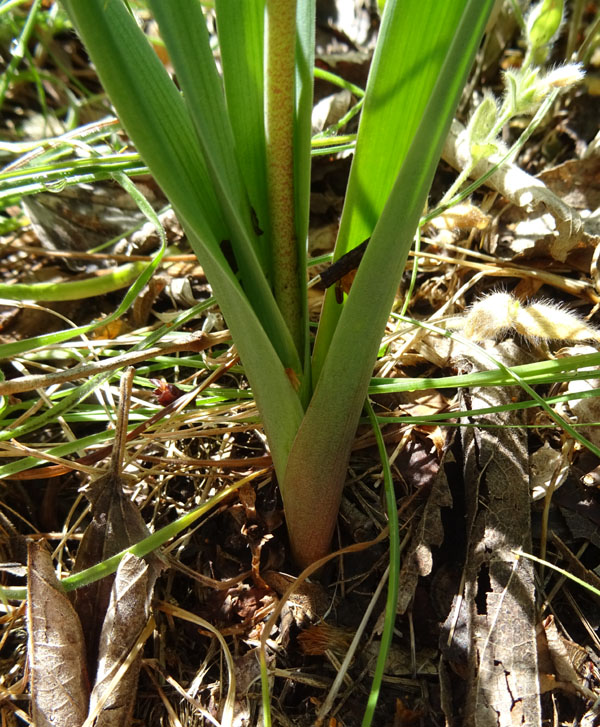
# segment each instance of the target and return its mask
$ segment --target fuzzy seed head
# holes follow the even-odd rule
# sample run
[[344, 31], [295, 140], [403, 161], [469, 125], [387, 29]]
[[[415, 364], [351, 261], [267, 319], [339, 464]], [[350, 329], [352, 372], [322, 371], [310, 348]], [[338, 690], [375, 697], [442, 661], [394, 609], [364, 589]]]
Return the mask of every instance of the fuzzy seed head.
[[582, 80], [586, 74], [581, 63], [573, 63], [564, 65], [556, 68], [547, 74], [544, 81], [551, 87], [556, 88], [565, 88], [575, 84]]
[[492, 339], [506, 333], [513, 327], [520, 305], [519, 301], [514, 298], [509, 294], [499, 292], [486, 297], [474, 304], [467, 315], [463, 332], [466, 337], [476, 341], [482, 341]]
[[576, 342], [582, 342], [592, 340], [600, 340], [600, 334], [577, 315], [557, 305], [544, 302], [533, 304], [521, 309], [520, 314], [515, 322], [515, 330], [523, 336], [544, 340], [566, 340]]
[[471, 307], [465, 319], [463, 330], [465, 336], [475, 341], [489, 340], [513, 332], [533, 341], [564, 341], [582, 342], [594, 340], [600, 342], [600, 332], [575, 314], [558, 305], [548, 302], [536, 302], [529, 305], [523, 305], [509, 293], [498, 292], [481, 299]]

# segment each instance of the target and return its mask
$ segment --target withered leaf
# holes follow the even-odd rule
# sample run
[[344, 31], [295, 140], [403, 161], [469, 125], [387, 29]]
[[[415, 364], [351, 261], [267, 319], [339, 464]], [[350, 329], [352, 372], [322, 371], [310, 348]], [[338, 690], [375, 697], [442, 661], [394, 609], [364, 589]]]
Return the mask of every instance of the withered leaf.
[[[129, 193], [113, 182], [107, 181], [93, 185], [82, 184], [66, 188], [59, 193], [45, 192], [23, 199], [23, 206], [42, 245], [48, 250], [69, 251], [85, 251], [98, 246], [113, 238], [121, 237], [146, 219]], [[135, 185], [157, 211], [164, 203], [164, 197], [148, 177], [145, 181], [138, 179]], [[77, 264], [68, 260], [68, 266], [77, 268]]]
[[[87, 496], [92, 505], [92, 520], [86, 530], [78, 550], [74, 572], [79, 572], [112, 556], [148, 536], [149, 532], [136, 506], [123, 492], [121, 477], [111, 471], [93, 483]], [[114, 576], [109, 576], [77, 590], [74, 597], [74, 604], [86, 634], [88, 653], [88, 666], [90, 675], [94, 674], [100, 634], [110, 597]]]
[[[134, 369], [130, 366], [122, 376], [120, 390], [120, 402], [109, 471], [94, 482], [86, 494], [92, 506], [92, 521], [86, 530], [78, 551], [74, 572], [78, 572], [109, 558], [148, 536], [149, 532], [137, 507], [123, 492], [124, 477], [121, 473], [125, 451], [129, 408]], [[87, 637], [88, 668], [90, 675], [95, 674], [99, 640], [110, 597], [114, 577], [110, 576], [78, 590], [75, 595], [75, 606]], [[159, 556], [149, 556], [148, 562], [159, 569]]]
[[[368, 238], [348, 252], [343, 255], [320, 274], [321, 287], [327, 288], [341, 280], [352, 273], [356, 271], [365, 252], [370, 238]], [[352, 281], [349, 280], [350, 286]]]
[[[517, 724], [538, 727], [541, 723], [535, 626], [535, 601], [533, 568], [531, 563], [515, 556], [514, 549], [531, 550], [530, 497], [526, 431], [523, 413], [509, 411], [475, 417], [472, 428], [466, 428], [462, 433], [468, 541], [464, 576], [464, 612], [469, 640], [464, 725], [478, 725]], [[463, 393], [465, 409], [473, 410], [509, 403], [522, 394], [518, 387], [472, 388]], [[527, 361], [527, 355], [510, 340], [495, 345], [491, 350], [493, 357], [509, 367]], [[469, 353], [473, 370], [483, 370], [491, 366], [486, 356]], [[478, 428], [478, 424], [494, 425], [494, 428]]]
[[559, 632], [553, 616], [548, 616], [542, 623], [539, 630], [538, 646], [540, 651], [546, 658], [544, 665], [552, 678], [545, 683], [552, 688], [557, 688], [569, 692], [577, 692], [585, 697], [591, 703], [595, 702], [597, 695], [586, 685], [584, 675], [586, 666], [590, 661], [590, 656], [585, 648], [563, 637]]
[[81, 727], [88, 710], [89, 687], [87, 677], [84, 638], [80, 622], [74, 609], [56, 577], [49, 553], [36, 543], [30, 543], [28, 549], [28, 652], [29, 656], [33, 720], [37, 727]]
[[112, 687], [112, 680], [129, 656], [148, 620], [150, 612], [150, 603], [157, 571], [135, 555], [127, 554], [119, 565], [112, 588], [109, 603], [100, 638], [97, 674], [90, 701], [90, 715], [98, 711], [95, 727], [123, 727], [131, 723], [131, 716], [134, 705], [141, 659], [141, 652], [134, 656], [121, 679]]
[[[400, 614], [405, 612], [414, 596], [419, 578], [430, 574], [433, 562], [432, 549], [443, 542], [444, 536], [441, 518], [441, 509], [452, 506], [452, 498], [445, 470], [443, 466], [452, 453], [447, 449], [443, 454], [441, 464], [434, 450], [429, 457], [418, 482], [418, 486], [431, 486], [421, 516], [415, 524], [414, 535], [408, 552], [403, 562], [401, 573], [397, 609]], [[425, 450], [421, 447], [421, 457], [418, 463], [425, 462]]]

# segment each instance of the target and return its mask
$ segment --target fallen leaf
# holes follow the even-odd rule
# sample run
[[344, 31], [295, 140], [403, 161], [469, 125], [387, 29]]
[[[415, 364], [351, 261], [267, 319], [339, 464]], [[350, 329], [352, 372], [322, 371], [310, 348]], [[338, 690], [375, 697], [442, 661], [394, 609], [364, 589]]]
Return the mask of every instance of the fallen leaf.
[[[465, 421], [474, 425], [461, 431], [464, 460], [464, 469], [467, 548], [462, 601], [467, 640], [466, 691], [464, 725], [541, 725], [535, 623], [536, 612], [533, 564], [514, 555], [515, 548], [531, 551], [530, 495], [527, 438], [523, 412], [507, 411], [468, 417]], [[523, 395], [518, 387], [474, 387], [461, 392], [464, 410], [473, 410], [504, 405]], [[525, 363], [529, 356], [511, 340], [486, 348], [494, 358], [507, 366]], [[474, 371], [489, 369], [492, 365], [484, 355], [473, 351], [467, 355]]]
[[[95, 727], [124, 727], [130, 725], [137, 689], [138, 677], [141, 664], [141, 650], [130, 659], [131, 652], [150, 617], [150, 603], [157, 573], [154, 568], [132, 554], [127, 554], [121, 562], [116, 574], [100, 638], [96, 680], [90, 699], [90, 716], [98, 711]], [[130, 663], [119, 680], [113, 685], [114, 677], [128, 658]]]
[[553, 616], [548, 616], [542, 623], [543, 631], [539, 634], [545, 636], [545, 645], [542, 639], [542, 649], [547, 649], [551, 662], [552, 675], [556, 678], [555, 687], [568, 691], [575, 691], [593, 702], [597, 699], [597, 695], [585, 685], [584, 673], [590, 657], [586, 649], [562, 636], [557, 629]]
[[[78, 550], [73, 572], [79, 572], [117, 554], [145, 538], [150, 534], [137, 507], [123, 491], [124, 477], [121, 473], [122, 462], [127, 433], [127, 426], [133, 369], [129, 368], [123, 375], [120, 394], [120, 405], [110, 468], [107, 472], [92, 483], [86, 494], [91, 504], [92, 519], [85, 532]], [[90, 675], [94, 675], [100, 636], [108, 606], [114, 577], [109, 576], [75, 591], [74, 604], [87, 637], [88, 667]], [[146, 559], [153, 567], [160, 568], [159, 556], [152, 554]]]
[[81, 727], [88, 710], [89, 686], [87, 676], [84, 636], [78, 616], [56, 577], [49, 553], [36, 543], [30, 542], [28, 548], [28, 651], [30, 671], [32, 715], [36, 727]]
[[[99, 563], [147, 537], [149, 533], [137, 508], [123, 492], [121, 479], [110, 472], [93, 483], [87, 495], [92, 504], [92, 519], [85, 532], [79, 547], [73, 572], [77, 573]], [[88, 651], [88, 666], [91, 676], [94, 672], [98, 651], [98, 643], [110, 597], [114, 576], [108, 576], [100, 580], [77, 590], [74, 597], [74, 604], [86, 634]]]
[[441, 513], [442, 508], [450, 507], [453, 501], [445, 470], [443, 465], [451, 458], [451, 452], [447, 449], [444, 453], [440, 462], [437, 458], [437, 454], [431, 462], [429, 476], [425, 475], [423, 482], [417, 483], [422, 486], [426, 484], [430, 488], [421, 515], [414, 524], [414, 532], [409, 549], [403, 561], [400, 576], [400, 586], [398, 596], [397, 613], [405, 613], [414, 597], [415, 591], [420, 577], [426, 577], [431, 573], [433, 564], [432, 548], [442, 545], [444, 534]]

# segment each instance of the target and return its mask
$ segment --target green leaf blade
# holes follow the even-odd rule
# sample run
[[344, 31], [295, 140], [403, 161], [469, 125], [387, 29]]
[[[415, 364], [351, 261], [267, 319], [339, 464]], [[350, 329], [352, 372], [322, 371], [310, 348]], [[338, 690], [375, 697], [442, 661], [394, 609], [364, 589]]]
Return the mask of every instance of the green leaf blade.
[[88, 0], [84, 3], [66, 0], [65, 5], [70, 13], [124, 126], [160, 185], [169, 198], [209, 279], [234, 338], [264, 418], [276, 467], [283, 472], [287, 455], [303, 413], [300, 401], [286, 373], [286, 367], [301, 371], [298, 354], [266, 283], [263, 309], [255, 312], [220, 249], [220, 242], [229, 237], [229, 229], [223, 218], [191, 119], [182, 98], [149, 44], [120, 0]]
[[[313, 396], [291, 451], [282, 490], [294, 555], [302, 565], [320, 557], [328, 550], [346, 474], [347, 463], [374, 362], [420, 216], [452, 117], [494, 0], [467, 0], [463, 3], [464, 13], [457, 21], [447, 41], [447, 48], [432, 95], [412, 144], [377, 223], [332, 337]], [[293, 492], [303, 492], [303, 498], [293, 497]], [[394, 42], [393, 36], [388, 36], [387, 42]]]
[[211, 181], [229, 231], [226, 239], [230, 239], [239, 268], [242, 284], [252, 307], [274, 343], [286, 366], [294, 368], [300, 377], [302, 373], [295, 344], [275, 301], [265, 273], [258, 258], [256, 236], [252, 228], [251, 210], [236, 156], [234, 139], [227, 111], [222, 84], [217, 72], [200, 3], [195, 0], [181, 0], [177, 6], [177, 11], [160, 0], [150, 0], [150, 4], [157, 19], [183, 91], [186, 105], [189, 110]]
[[72, 18], [96, 67], [101, 81], [117, 110], [122, 123], [167, 196], [188, 217], [195, 217], [201, 234], [207, 241], [221, 239], [227, 235], [227, 228], [222, 218], [190, 118], [180, 94], [136, 23], [120, 0], [91, 0], [81, 3], [74, 0], [64, 0], [64, 4]]
[[269, 258], [270, 238], [270, 217], [267, 194], [265, 133], [264, 124], [264, 0], [240, 3], [230, 0], [217, 0], [215, 6], [227, 110], [231, 125], [241, 172], [252, 207], [256, 214], [258, 225], [263, 232], [259, 239], [263, 266], [269, 279], [272, 275]]
[[[466, 4], [465, 0], [441, 3], [430, 0], [406, 0], [386, 3], [380, 36], [369, 75], [354, 157], [334, 256], [335, 260], [371, 235], [420, 124], [427, 104], [445, 60], [444, 48], [448, 47]], [[332, 292], [328, 292], [313, 356], [313, 379], [318, 378], [341, 312]], [[406, 205], [402, 204], [396, 212], [400, 218]]]

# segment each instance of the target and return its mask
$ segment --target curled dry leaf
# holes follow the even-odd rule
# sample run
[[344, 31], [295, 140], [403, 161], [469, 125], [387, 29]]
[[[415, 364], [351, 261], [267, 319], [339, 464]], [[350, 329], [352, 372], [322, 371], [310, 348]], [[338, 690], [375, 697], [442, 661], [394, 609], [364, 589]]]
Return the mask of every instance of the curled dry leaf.
[[[131, 653], [150, 615], [150, 603], [157, 571], [143, 560], [128, 553], [119, 565], [111, 592], [110, 599], [100, 638], [98, 664], [95, 684], [90, 699], [90, 716], [98, 712], [95, 727], [124, 727], [130, 724], [134, 705], [142, 653]], [[116, 677], [117, 671], [130, 659], [121, 678]]]
[[556, 626], [553, 616], [547, 616], [538, 629], [538, 648], [541, 656], [542, 672], [544, 679], [542, 683], [547, 690], [557, 688], [567, 692], [578, 693], [593, 703], [597, 698], [597, 694], [586, 686], [585, 672], [590, 661], [590, 653], [580, 645], [561, 636]]
[[[111, 471], [94, 482], [86, 494], [92, 505], [92, 519], [85, 532], [77, 554], [74, 572], [79, 572], [114, 555], [146, 537], [149, 533], [136, 506], [123, 492], [121, 477]], [[87, 637], [88, 657], [88, 668], [92, 678], [95, 671], [95, 664], [99, 648], [98, 644], [109, 602], [113, 580], [112, 575], [76, 590], [74, 598], [74, 603]]]
[[313, 109], [312, 116], [312, 125], [313, 133], [319, 132], [338, 122], [349, 110], [352, 99], [352, 95], [348, 89], [342, 89], [342, 90], [320, 100]]
[[[539, 255], [546, 250], [553, 259], [563, 262], [572, 250], [583, 246], [596, 247], [599, 238], [596, 225], [582, 217], [576, 209], [558, 194], [552, 191], [545, 182], [528, 174], [512, 163], [503, 163], [488, 179], [486, 184], [494, 189], [519, 208], [527, 212], [527, 216], [515, 232], [519, 240], [518, 246], [523, 252], [526, 246], [535, 247], [535, 252]], [[443, 159], [459, 170], [466, 167], [470, 159], [470, 150], [463, 125], [455, 120], [452, 124], [443, 152]], [[500, 155], [493, 155], [478, 164], [471, 176], [475, 179], [483, 175], [502, 159]], [[532, 222], [531, 213], [535, 209], [539, 216]]]
[[[112, 556], [145, 538], [149, 532], [137, 507], [123, 491], [126, 478], [121, 472], [126, 440], [130, 397], [134, 371], [131, 367], [126, 370], [121, 380], [119, 409], [114, 443], [109, 470], [92, 484], [86, 494], [91, 504], [92, 519], [85, 532], [77, 554], [74, 571], [81, 571]], [[110, 619], [109, 603], [114, 601], [113, 577], [109, 576], [79, 589], [76, 593], [74, 603], [87, 637], [88, 667], [90, 675], [96, 674], [96, 663], [100, 650], [100, 637], [106, 625], [106, 618]], [[148, 557], [148, 563], [154, 573], [158, 573], [162, 563], [160, 556], [151, 553]], [[155, 583], [153, 574], [151, 582]]]
[[56, 577], [49, 553], [33, 541], [28, 548], [28, 653], [29, 657], [33, 722], [38, 727], [81, 727], [88, 710], [89, 686], [87, 676], [84, 638], [79, 618]]
[[[415, 524], [415, 529], [409, 550], [402, 564], [397, 609], [398, 613], [405, 613], [414, 597], [419, 578], [430, 575], [433, 563], [432, 549], [442, 544], [444, 537], [441, 514], [441, 509], [452, 506], [452, 497], [444, 468], [440, 468], [434, 478], [427, 499], [420, 517]], [[443, 462], [450, 453], [446, 452], [443, 458]]]
[[486, 229], [490, 223], [491, 217], [474, 205], [466, 203], [455, 205], [430, 221], [428, 227], [434, 237], [435, 242], [442, 245], [457, 242], [465, 231], [470, 232], [472, 229], [481, 231]]
[[570, 463], [565, 453], [556, 450], [551, 447], [547, 441], [544, 445], [531, 454], [529, 462], [529, 472], [530, 486], [533, 500], [538, 500], [544, 498], [549, 488], [556, 489], [563, 484], [568, 475]]

